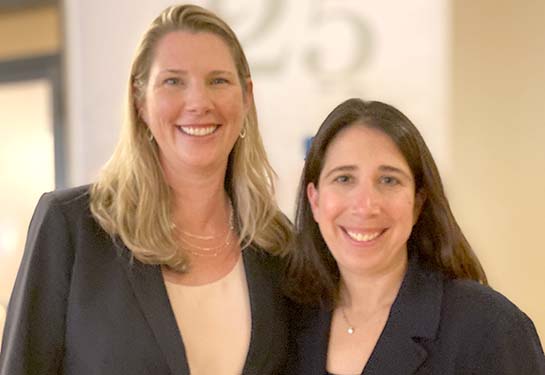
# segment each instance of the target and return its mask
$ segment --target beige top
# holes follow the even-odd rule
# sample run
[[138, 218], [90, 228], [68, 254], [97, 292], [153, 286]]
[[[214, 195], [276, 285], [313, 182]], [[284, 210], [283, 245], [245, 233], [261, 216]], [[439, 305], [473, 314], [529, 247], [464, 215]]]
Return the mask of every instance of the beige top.
[[165, 281], [166, 288], [183, 341], [191, 375], [223, 374], [228, 375], [242, 374], [250, 342], [251, 326], [251, 315], [248, 290], [242, 257], [240, 257], [232, 271], [220, 280], [200, 286], [186, 286]]

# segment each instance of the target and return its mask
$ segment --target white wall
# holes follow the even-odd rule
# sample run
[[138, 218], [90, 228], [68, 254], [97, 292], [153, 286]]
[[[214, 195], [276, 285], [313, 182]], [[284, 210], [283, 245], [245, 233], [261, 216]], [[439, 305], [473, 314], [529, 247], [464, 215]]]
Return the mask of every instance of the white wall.
[[23, 252], [28, 225], [38, 199], [44, 191], [54, 190], [54, 147], [52, 118], [50, 105], [52, 93], [49, 81], [43, 79], [0, 84], [0, 165], [0, 175], [2, 179], [2, 193], [0, 197], [0, 305], [7, 306], [8, 301]]
[[[240, 37], [252, 67], [256, 99], [262, 132], [272, 163], [279, 175], [278, 198], [281, 206], [288, 215], [292, 215], [295, 192], [302, 164], [305, 138], [312, 135], [330, 110], [344, 99], [355, 96], [384, 100], [396, 105], [414, 119], [426, 137], [439, 163], [447, 174], [449, 154], [447, 138], [448, 128], [448, 91], [449, 12], [446, 0], [421, 0], [408, 2], [369, 0], [346, 1], [284, 0], [195, 1], [214, 9], [230, 23]], [[139, 37], [151, 21], [170, 1], [97, 0], [93, 1], [65, 0], [66, 42], [68, 77], [68, 117], [70, 133], [70, 182], [74, 185], [90, 182], [112, 152], [121, 122], [125, 88], [130, 61]]]

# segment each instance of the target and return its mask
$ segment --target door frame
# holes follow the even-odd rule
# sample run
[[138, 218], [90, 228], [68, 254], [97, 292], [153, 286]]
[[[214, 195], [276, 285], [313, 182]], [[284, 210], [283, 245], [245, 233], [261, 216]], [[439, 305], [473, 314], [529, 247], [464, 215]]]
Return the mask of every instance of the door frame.
[[61, 70], [61, 59], [60, 54], [49, 54], [44, 55], [0, 61], [0, 83], [13, 83], [39, 79], [45, 79], [50, 82], [52, 91], [52, 98], [51, 107], [54, 142], [54, 158], [55, 184], [56, 188], [63, 188], [67, 186], [67, 167], [68, 163], [66, 149], [66, 139], [64, 109], [64, 100]]

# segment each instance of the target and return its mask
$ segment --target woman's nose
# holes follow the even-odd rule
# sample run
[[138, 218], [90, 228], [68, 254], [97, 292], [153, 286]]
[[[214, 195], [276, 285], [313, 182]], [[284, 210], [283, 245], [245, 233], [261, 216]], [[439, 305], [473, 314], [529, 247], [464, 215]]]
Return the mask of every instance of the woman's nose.
[[208, 112], [212, 109], [213, 105], [212, 101], [210, 97], [210, 93], [205, 84], [199, 83], [192, 83], [185, 91], [185, 106], [187, 111], [199, 114], [203, 114]]
[[377, 188], [371, 185], [363, 185], [358, 187], [354, 190], [353, 203], [353, 211], [359, 214], [370, 216], [380, 213], [381, 205], [381, 200], [382, 198]]

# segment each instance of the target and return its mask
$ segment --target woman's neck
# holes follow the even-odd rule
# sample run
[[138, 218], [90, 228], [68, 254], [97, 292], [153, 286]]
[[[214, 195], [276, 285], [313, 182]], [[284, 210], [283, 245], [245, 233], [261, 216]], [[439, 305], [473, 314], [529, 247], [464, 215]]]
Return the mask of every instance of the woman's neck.
[[224, 189], [223, 185], [212, 188], [211, 186], [204, 186], [199, 189], [172, 189], [173, 193], [173, 221], [176, 226], [190, 232], [201, 232], [206, 233], [223, 232], [225, 227], [229, 224], [230, 208], [230, 201], [227, 194]]
[[367, 274], [358, 274], [346, 272], [341, 272], [340, 299], [340, 305], [348, 310], [365, 314], [371, 314], [378, 309], [391, 306], [397, 295], [407, 269], [407, 257], [405, 256], [402, 261], [389, 268], [386, 269], [379, 273]]
[[215, 227], [225, 225], [225, 220], [229, 214], [229, 201], [224, 187], [226, 171], [226, 165], [217, 168], [209, 169], [175, 167], [163, 161], [163, 168], [166, 181], [173, 193], [173, 203], [174, 223], [178, 226], [185, 228], [189, 231], [214, 229]]
[[216, 281], [223, 277], [233, 269], [240, 255], [240, 248], [238, 244], [238, 237], [234, 226], [235, 214], [223, 183], [218, 181], [200, 184], [196, 181], [189, 184], [180, 184], [172, 187], [173, 195], [173, 222], [180, 247], [185, 252], [190, 264], [190, 273], [178, 274], [163, 270], [164, 277], [172, 282], [188, 285], [201, 285]]
[[227, 161], [221, 165], [205, 168], [172, 165], [162, 161], [166, 181], [172, 191], [173, 206], [172, 211], [172, 219], [181, 249], [186, 252], [189, 262], [189, 273], [177, 273], [163, 267], [163, 275], [168, 281], [189, 285], [200, 285], [213, 282], [225, 276], [233, 268], [240, 256], [240, 248], [236, 232], [233, 228], [233, 222], [236, 218], [236, 214], [232, 212], [232, 205], [226, 191], [224, 182], [226, 174]]

